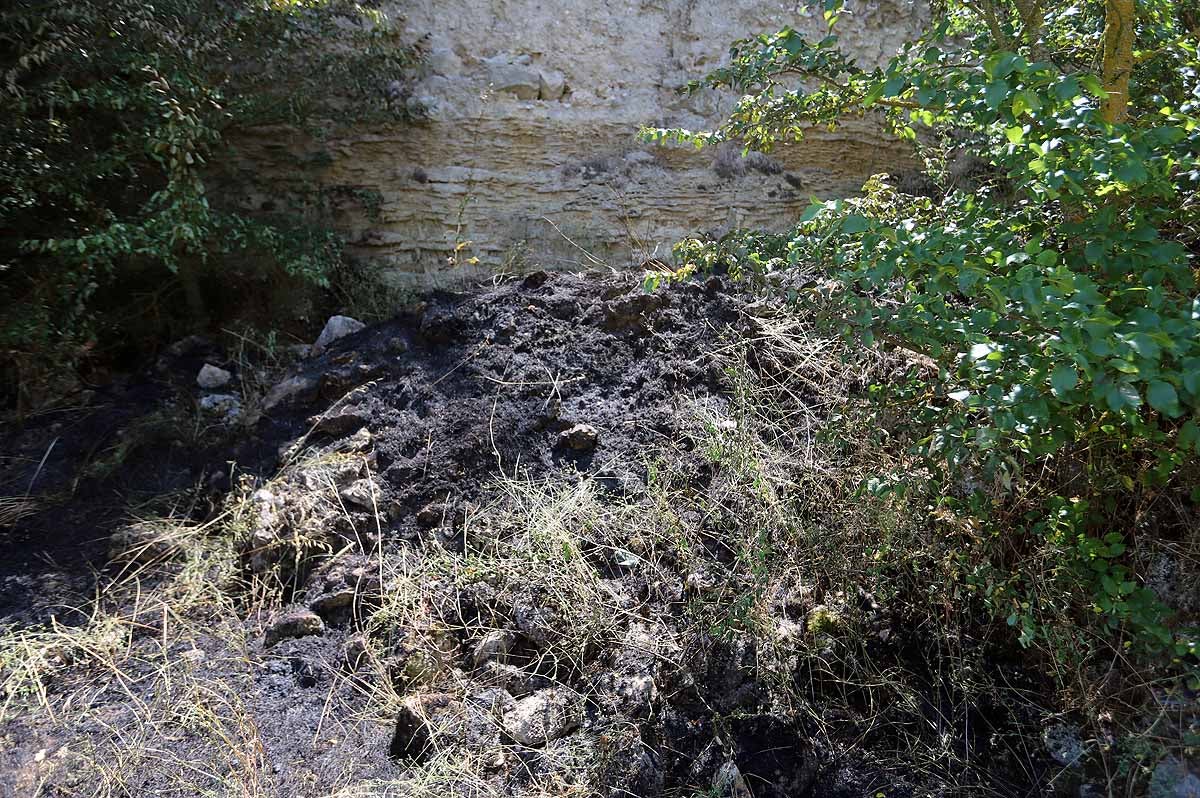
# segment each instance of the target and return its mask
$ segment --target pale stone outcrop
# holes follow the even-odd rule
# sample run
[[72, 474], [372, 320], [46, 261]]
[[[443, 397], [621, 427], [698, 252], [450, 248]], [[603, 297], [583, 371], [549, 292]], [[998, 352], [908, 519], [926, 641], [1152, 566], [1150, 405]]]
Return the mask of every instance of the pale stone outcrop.
[[[715, 124], [736, 98], [704, 92], [687, 98], [676, 89], [722, 63], [731, 40], [789, 25], [819, 39], [825, 33], [820, 13], [801, 4], [746, 0], [561, 0], [409, 0], [384, 6], [404, 19], [413, 39], [425, 36], [425, 63], [407, 102], [426, 108], [431, 116], [425, 124], [362, 125], [319, 144], [291, 131], [258, 131], [241, 143], [248, 182], [239, 197], [246, 208], [279, 207], [315, 184], [335, 189], [334, 221], [349, 238], [351, 254], [376, 264], [399, 283], [449, 285], [503, 267], [639, 266], [647, 257], [667, 258], [672, 242], [697, 231], [722, 232], [738, 226], [786, 227], [814, 197], [853, 194], [872, 173], [912, 169], [907, 147], [883, 134], [876, 119], [854, 120], [835, 132], [813, 131], [805, 141], [741, 163], [740, 154], [646, 145], [635, 140], [642, 124], [701, 129]], [[923, 5], [887, 0], [856, 4], [838, 23], [844, 45], [866, 66], [883, 62], [928, 16]]]

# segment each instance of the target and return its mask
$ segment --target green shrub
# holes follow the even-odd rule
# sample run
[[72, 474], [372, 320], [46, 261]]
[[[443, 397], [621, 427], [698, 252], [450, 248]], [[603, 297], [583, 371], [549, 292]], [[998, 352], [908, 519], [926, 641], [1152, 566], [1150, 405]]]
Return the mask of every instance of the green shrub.
[[[1200, 309], [1194, 264], [1200, 124], [1197, 41], [1179, 2], [1144, 3], [1133, 22], [1133, 3], [1111, 0], [1106, 15], [1092, 4], [1047, 10], [1033, 2], [948, 4], [923, 36], [906, 44], [885, 67], [863, 71], [840, 47], [833, 25], [844, 10], [839, 0], [825, 0], [829, 35], [814, 43], [791, 29], [734, 43], [729, 64], [688, 88], [730, 88], [746, 92], [727, 121], [716, 131], [646, 130], [645, 138], [702, 145], [732, 140], [761, 151], [852, 115], [878, 114], [925, 158], [935, 188], [925, 197], [902, 193], [883, 175], [870, 180], [859, 198], [814, 202], [785, 236], [739, 230], [718, 241], [690, 240], [676, 246], [677, 278], [716, 267], [782, 286], [791, 272], [816, 266], [832, 277], [789, 289], [793, 298], [864, 344], [908, 352], [911, 369], [893, 384], [870, 386], [878, 417], [912, 444], [912, 453], [934, 477], [944, 505], [984, 532], [964, 563], [965, 577], [988, 607], [1018, 630], [1023, 645], [1039, 645], [1062, 660], [1088, 656], [1100, 642], [1139, 653], [1186, 672], [1198, 663], [1196, 618], [1176, 617], [1142, 581], [1133, 555], [1140, 538], [1190, 535], [1200, 498]], [[968, 190], [953, 180], [953, 161], [966, 153], [986, 161], [982, 183]], [[877, 493], [904, 488], [902, 479], [870, 484]]]
[[381, 14], [344, 0], [156, 0], [22, 0], [0, 11], [0, 226], [0, 364], [29, 401], [35, 387], [121, 335], [120, 319], [138, 315], [129, 294], [172, 292], [173, 318], [193, 327], [211, 314], [203, 286], [207, 281], [227, 293], [248, 276], [231, 267], [230, 255], [242, 252], [259, 276], [279, 275], [323, 286], [340, 255], [338, 240], [326, 231], [300, 229], [299, 220], [253, 218], [226, 207], [205, 189], [230, 158], [230, 134], [266, 124], [318, 125], [331, 118], [405, 118], [421, 111], [405, 101], [402, 81], [416, 54]]

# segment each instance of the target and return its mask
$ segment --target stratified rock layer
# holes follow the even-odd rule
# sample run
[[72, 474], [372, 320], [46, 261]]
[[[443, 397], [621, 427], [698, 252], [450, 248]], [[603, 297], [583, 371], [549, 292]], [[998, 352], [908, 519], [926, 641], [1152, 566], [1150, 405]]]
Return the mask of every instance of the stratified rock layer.
[[[789, 25], [817, 39], [825, 34], [820, 15], [800, 4], [747, 0], [631, 0], [627, 2], [510, 0], [416, 0], [391, 4], [415, 38], [426, 35], [426, 62], [407, 104], [427, 108], [430, 120], [418, 125], [361, 125], [319, 144], [286, 130], [257, 131], [242, 143], [244, 182], [237, 199], [249, 211], [276, 208], [319, 184], [333, 200], [335, 223], [349, 236], [352, 254], [382, 267], [396, 282], [450, 285], [497, 268], [638, 266], [649, 257], [666, 257], [673, 242], [696, 231], [721, 232], [740, 226], [785, 227], [812, 198], [854, 194], [870, 174], [912, 169], [906, 147], [881, 133], [876, 119], [853, 120], [837, 131], [813, 130], [804, 142], [744, 160], [737, 149], [700, 151], [645, 145], [635, 138], [641, 124], [703, 129], [716, 123], [735, 98], [708, 92], [686, 97], [676, 89], [719, 65], [732, 39]], [[866, 66], [884, 61], [926, 16], [923, 6], [891, 1], [858, 5], [838, 23], [844, 45]]]

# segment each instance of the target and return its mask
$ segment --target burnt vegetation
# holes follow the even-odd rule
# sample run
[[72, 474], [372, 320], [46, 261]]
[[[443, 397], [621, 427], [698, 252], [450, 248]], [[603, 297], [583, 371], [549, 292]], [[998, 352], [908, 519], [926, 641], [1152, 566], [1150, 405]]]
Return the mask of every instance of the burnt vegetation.
[[[938, 4], [928, 29], [880, 68], [862, 69], [838, 42], [843, 3], [826, 0], [820, 38], [788, 28], [735, 43], [726, 64], [685, 90], [735, 90], [740, 99], [715, 131], [644, 129], [645, 142], [711, 146], [711, 169], [725, 182], [761, 172], [804, 189], [768, 152], [816, 126], [872, 114], [924, 160], [924, 173], [871, 178], [857, 197], [817, 199], [789, 231], [742, 230], [685, 240], [639, 273], [541, 271], [533, 263], [462, 290], [391, 294], [341, 257], [341, 239], [318, 218], [323, 203], [381, 213], [381, 192], [348, 185], [318, 188], [302, 210], [223, 203], [221, 157], [263, 124], [286, 124], [318, 140], [351, 114], [357, 124], [419, 124], [423, 111], [406, 82], [423, 49], [370, 3], [173, 1], [164, 4], [25, 2], [0, 12], [0, 172], [11, 187], [0, 204], [0, 342], [7, 414], [0, 432], [0, 731], [0, 786], [16, 795], [612, 796], [714, 797], [1185, 794], [1197, 784], [1200, 443], [1200, 307], [1195, 284], [1196, 44], [1191, 7], [1175, 2], [1046, 8], [1030, 1]], [[244, 310], [294, 280], [320, 289], [309, 305], [335, 311], [320, 331]], [[668, 162], [641, 146], [561, 168], [564, 179], [612, 181]], [[478, 267], [460, 218], [446, 263]], [[313, 58], [294, 87], [276, 81]]]

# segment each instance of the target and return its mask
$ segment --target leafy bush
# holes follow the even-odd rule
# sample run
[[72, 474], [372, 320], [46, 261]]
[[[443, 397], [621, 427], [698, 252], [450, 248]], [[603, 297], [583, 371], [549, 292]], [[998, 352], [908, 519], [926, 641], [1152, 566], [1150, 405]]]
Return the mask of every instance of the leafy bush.
[[[798, 266], [820, 265], [833, 279], [789, 288], [793, 298], [865, 344], [907, 351], [912, 368], [896, 384], [870, 386], [877, 416], [912, 444], [912, 452], [935, 478], [943, 503], [978, 532], [976, 546], [964, 554], [963, 578], [995, 615], [1017, 628], [1021, 642], [1075, 663], [1108, 645], [1154, 656], [1155, 661], [1194, 673], [1199, 653], [1195, 619], [1173, 614], [1140, 577], [1135, 543], [1191, 533], [1200, 500], [1200, 310], [1192, 254], [1196, 242], [1200, 99], [1196, 40], [1185, 5], [1168, 1], [1135, 6], [1126, 0], [1050, 9], [1033, 2], [951, 3], [937, 15], [930, 29], [879, 69], [863, 70], [839, 45], [834, 25], [845, 9], [839, 0], [825, 0], [829, 35], [814, 43], [791, 29], [734, 43], [729, 64], [687, 89], [731, 88], [746, 92], [727, 121], [716, 131], [646, 130], [647, 139], [703, 145], [731, 141], [762, 151], [853, 115], [878, 114], [925, 159], [932, 184], [927, 197], [902, 193], [883, 175], [870, 180], [860, 198], [814, 202], [785, 236], [738, 230], [719, 241], [687, 240], [676, 246], [677, 278], [717, 266], [783, 287]], [[988, 163], [981, 184], [964, 189], [954, 178], [954, 162], [968, 154]], [[871, 483], [876, 492], [904, 489], [903, 479]]]
[[151, 4], [127, 0], [22, 0], [0, 12], [0, 181], [6, 188], [0, 200], [0, 269], [0, 363], [26, 395], [51, 374], [81, 360], [95, 346], [111, 340], [120, 329], [117, 319], [138, 313], [130, 307], [130, 293], [179, 291], [171, 315], [193, 325], [208, 315], [201, 282], [208, 279], [227, 291], [238, 276], [226, 256], [246, 252], [260, 274], [280, 274], [322, 285], [340, 256], [337, 239], [327, 232], [247, 216], [224, 208], [205, 189], [228, 159], [230, 134], [264, 124], [315, 125], [353, 110], [355, 117], [407, 118], [420, 111], [405, 104], [402, 81], [416, 54], [381, 14], [344, 0], [163, 0]]

